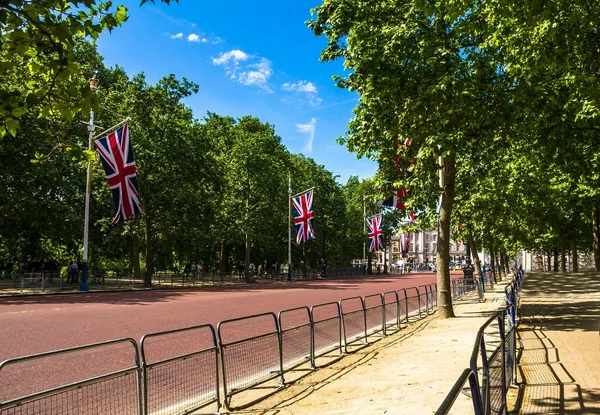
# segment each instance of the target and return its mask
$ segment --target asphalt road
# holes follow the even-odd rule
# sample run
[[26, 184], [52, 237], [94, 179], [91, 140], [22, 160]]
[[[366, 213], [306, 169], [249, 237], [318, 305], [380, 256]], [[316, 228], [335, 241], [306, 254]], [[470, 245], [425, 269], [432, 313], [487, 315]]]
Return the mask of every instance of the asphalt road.
[[[353, 279], [265, 283], [196, 289], [82, 293], [63, 295], [25, 296], [0, 299], [0, 361], [16, 357], [121, 338], [132, 338], [139, 341], [142, 336], [151, 333], [211, 323], [215, 328], [220, 321], [268, 312], [277, 313], [281, 310], [338, 301], [344, 298], [382, 293], [432, 283], [437, 279], [434, 273], [384, 275]], [[8, 368], [0, 374], [0, 382], [5, 385], [0, 401], [15, 397], [32, 389], [51, 387], [65, 381], [75, 381], [122, 368], [123, 362], [132, 362], [133, 348], [126, 343], [106, 348], [100, 354], [96, 350], [80, 353], [77, 358], [64, 358], [59, 362], [55, 356], [51, 365], [41, 360], [14, 369], [14, 374]], [[190, 345], [206, 343], [207, 331], [201, 329], [166, 339], [162, 344], [157, 339], [156, 358], [185, 351]], [[34, 377], [40, 383], [35, 385], [24, 380]], [[59, 365], [63, 373], [60, 377], [57, 372]]]

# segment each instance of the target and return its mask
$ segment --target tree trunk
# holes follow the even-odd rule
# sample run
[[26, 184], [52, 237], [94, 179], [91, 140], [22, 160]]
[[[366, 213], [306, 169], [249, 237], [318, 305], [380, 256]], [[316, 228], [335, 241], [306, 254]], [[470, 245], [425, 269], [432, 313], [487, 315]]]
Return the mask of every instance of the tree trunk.
[[551, 254], [549, 251], [546, 253], [547, 257], [547, 271], [550, 272], [551, 272]]
[[439, 215], [437, 254], [436, 261], [438, 265], [437, 270], [438, 300], [438, 310], [439, 318], [443, 319], [448, 318], [455, 317], [452, 304], [452, 297], [449, 266], [450, 230], [450, 223], [454, 197], [456, 174], [455, 155], [452, 151], [449, 156], [443, 157], [443, 164], [442, 168], [443, 182], [442, 198]]
[[508, 279], [508, 278], [510, 274], [509, 263], [509, 259], [507, 254], [505, 250], [503, 249], [501, 252], [503, 267], [503, 273], [505, 278]]
[[561, 250], [561, 270], [562, 272], [566, 272], [567, 271], [566, 256], [566, 251], [564, 247]]
[[144, 286], [148, 288], [152, 287], [153, 258], [153, 250], [152, 241], [153, 237], [152, 232], [152, 223], [150, 218], [148, 214], [145, 221], [146, 229], [146, 271], [144, 279]]
[[492, 244], [491, 243], [489, 248], [490, 254], [490, 265], [492, 273], [492, 277], [495, 283], [499, 281], [498, 280], [496, 274], [496, 263], [495, 252]]
[[473, 253], [473, 257], [475, 269], [475, 275], [482, 276], [481, 263], [478, 253], [477, 247], [471, 232], [470, 229], [467, 234], [468, 243], [468, 247], [469, 245], [472, 253]]
[[599, 223], [598, 204], [594, 203], [592, 206], [592, 223], [593, 241], [593, 245], [595, 268], [596, 271], [600, 271], [600, 234]]
[[245, 275], [244, 273], [246, 283], [250, 283], [251, 281], [250, 269], [249, 269], [251, 253], [251, 245], [249, 233], [246, 233], [245, 236]]
[[573, 272], [579, 272], [578, 259], [578, 253], [575, 239], [571, 241], [571, 246], [572, 262], [573, 266], [572, 268]]
[[227, 273], [228, 257], [228, 249], [227, 242], [224, 240], [221, 241], [220, 256], [220, 272], [223, 273]]
[[140, 268], [139, 247], [139, 243], [138, 238], [136, 235], [132, 235], [132, 243], [133, 259], [134, 273], [136, 277], [140, 275]]
[[559, 260], [558, 258], [559, 252], [555, 250], [553, 253], [553, 268], [554, 272], [558, 272], [559, 264]]

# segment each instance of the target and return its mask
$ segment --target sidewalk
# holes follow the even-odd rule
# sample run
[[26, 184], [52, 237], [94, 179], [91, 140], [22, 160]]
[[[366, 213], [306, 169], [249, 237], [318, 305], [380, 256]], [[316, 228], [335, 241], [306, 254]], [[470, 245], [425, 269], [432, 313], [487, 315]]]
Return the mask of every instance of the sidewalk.
[[[269, 415], [358, 414], [431, 414], [435, 412], [461, 373], [468, 365], [477, 332], [482, 324], [496, 311], [504, 306], [504, 286], [508, 283], [500, 282], [493, 292], [486, 293], [486, 301], [482, 303], [455, 303], [455, 319], [439, 320], [434, 315], [412, 323], [407, 327], [368, 346], [345, 356], [342, 360], [320, 369], [290, 385], [286, 389], [247, 409], [233, 412], [246, 414]], [[473, 412], [472, 401], [466, 396], [461, 394], [454, 406], [453, 413], [468, 414]]]
[[521, 322], [518, 331], [523, 349], [523, 353], [518, 365], [518, 382], [521, 386], [520, 397], [520, 414], [600, 414], [600, 273], [531, 273], [526, 275], [522, 289], [521, 302]]

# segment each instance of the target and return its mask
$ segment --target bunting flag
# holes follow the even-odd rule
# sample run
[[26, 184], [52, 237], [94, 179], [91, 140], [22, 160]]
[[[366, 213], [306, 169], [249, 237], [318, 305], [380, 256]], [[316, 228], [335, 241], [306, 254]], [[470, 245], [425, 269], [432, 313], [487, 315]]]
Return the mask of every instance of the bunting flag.
[[400, 246], [400, 250], [403, 258], [406, 258], [409, 251], [411, 238], [410, 236], [410, 232], [406, 232], [402, 234], [401, 235]]
[[311, 239], [315, 238], [313, 223], [314, 219], [313, 208], [313, 189], [311, 189], [306, 192], [296, 197], [292, 198], [294, 221], [296, 229], [297, 239], [297, 244], [304, 243]]
[[96, 148], [100, 156], [108, 184], [112, 192], [115, 205], [116, 213], [112, 223], [115, 224], [132, 216], [137, 213], [141, 213], [141, 208], [138, 196], [138, 189], [136, 175], [136, 166], [133, 159], [133, 155], [131, 143], [129, 137], [129, 129], [126, 123], [122, 127], [104, 137], [95, 141]]
[[374, 252], [378, 250], [382, 249], [383, 245], [382, 234], [383, 234], [382, 227], [382, 214], [375, 215], [377, 216], [370, 217], [366, 219], [368, 229], [368, 233], [370, 248], [370, 252]]
[[386, 206], [394, 207], [398, 209], [403, 210], [405, 209], [405, 205], [403, 201], [406, 197], [407, 194], [406, 189], [400, 189], [396, 191], [396, 194], [383, 201], [381, 205]]

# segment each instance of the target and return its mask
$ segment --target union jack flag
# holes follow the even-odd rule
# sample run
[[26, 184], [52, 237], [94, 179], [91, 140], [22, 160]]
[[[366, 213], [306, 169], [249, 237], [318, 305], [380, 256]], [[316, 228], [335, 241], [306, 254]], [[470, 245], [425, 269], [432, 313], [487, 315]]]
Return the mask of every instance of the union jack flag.
[[103, 167], [105, 171], [107, 181], [112, 192], [116, 210], [116, 213], [112, 223], [115, 224], [137, 213], [141, 213], [141, 208], [138, 196], [138, 191], [136, 175], [136, 167], [133, 158], [131, 143], [129, 139], [129, 129], [127, 123], [117, 130], [103, 138], [95, 140], [96, 148], [99, 152]]
[[380, 214], [366, 219], [368, 229], [368, 233], [370, 248], [370, 252], [374, 252], [381, 249], [383, 246], [382, 233], [383, 235], [382, 226], [382, 215]]
[[313, 224], [314, 217], [313, 210], [313, 191], [312, 189], [296, 197], [292, 198], [294, 221], [296, 229], [297, 239], [297, 244], [304, 243], [315, 237], [314, 233]]

